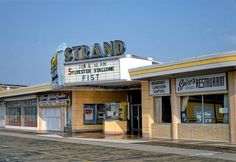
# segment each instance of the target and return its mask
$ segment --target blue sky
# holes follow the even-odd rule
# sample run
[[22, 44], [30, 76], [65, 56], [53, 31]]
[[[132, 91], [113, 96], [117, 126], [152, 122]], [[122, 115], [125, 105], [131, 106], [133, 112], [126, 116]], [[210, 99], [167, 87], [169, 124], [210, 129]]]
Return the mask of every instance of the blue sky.
[[0, 57], [0, 82], [4, 83], [21, 84], [36, 84], [50, 82], [50, 60], [59, 45], [64, 42], [69, 46], [85, 44], [91, 46], [96, 42], [100, 43], [117, 39], [123, 40], [126, 44], [127, 49], [126, 53], [134, 54], [146, 57], [152, 57], [156, 60], [164, 62], [182, 59], [211, 53], [236, 50], [236, 0], [0, 0]]

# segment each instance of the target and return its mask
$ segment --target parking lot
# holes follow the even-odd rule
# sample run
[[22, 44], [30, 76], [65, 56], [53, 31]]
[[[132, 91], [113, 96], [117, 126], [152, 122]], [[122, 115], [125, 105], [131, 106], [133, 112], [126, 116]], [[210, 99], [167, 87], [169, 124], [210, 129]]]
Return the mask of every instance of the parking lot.
[[81, 144], [69, 143], [53, 141], [42, 140], [36, 139], [23, 138], [10, 136], [6, 136], [0, 135], [0, 161], [136, 161], [197, 161], [210, 161], [214, 162], [221, 161], [223, 160], [210, 159], [190, 156], [177, 155], [173, 154], [165, 154], [149, 152], [128, 149], [112, 148], [108, 147], [96, 146]]

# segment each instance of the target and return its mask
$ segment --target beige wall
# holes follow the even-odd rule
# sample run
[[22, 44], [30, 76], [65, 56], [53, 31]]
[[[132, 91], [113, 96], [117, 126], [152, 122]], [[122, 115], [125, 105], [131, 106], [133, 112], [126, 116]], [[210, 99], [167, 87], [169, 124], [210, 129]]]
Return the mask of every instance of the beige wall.
[[104, 133], [107, 134], [126, 134], [127, 132], [127, 121], [122, 121], [117, 120], [113, 121], [105, 121], [103, 125], [104, 127]]
[[228, 142], [229, 140], [229, 125], [227, 124], [179, 124], [178, 127], [178, 138], [181, 139], [190, 139], [199, 140], [216, 141], [221, 141]]
[[230, 140], [232, 143], [236, 143], [236, 71], [231, 71], [233, 72], [228, 72], [228, 83], [229, 99], [229, 106], [230, 122], [229, 120], [230, 124]]
[[153, 97], [149, 95], [149, 82], [147, 81], [142, 81], [141, 84], [142, 102], [142, 133], [144, 137], [152, 137], [152, 125], [154, 121], [153, 116]]
[[72, 91], [72, 130], [75, 132], [84, 131], [99, 130], [103, 130], [103, 125], [84, 125], [83, 122], [84, 122], [83, 107], [84, 104], [98, 104], [110, 102], [118, 102], [127, 101], [127, 97], [128, 93], [127, 91]]
[[178, 139], [178, 125], [180, 122], [180, 117], [179, 113], [180, 114], [178, 101], [178, 97], [176, 95], [176, 79], [171, 79], [171, 108], [172, 116], [171, 114], [172, 118], [172, 139]]
[[155, 138], [166, 138], [170, 139], [172, 137], [171, 132], [171, 124], [166, 124], [162, 123], [164, 124], [161, 123], [157, 124], [158, 123], [154, 123], [153, 125], [152, 123], [152, 130], [151, 128], [152, 133], [152, 137]]

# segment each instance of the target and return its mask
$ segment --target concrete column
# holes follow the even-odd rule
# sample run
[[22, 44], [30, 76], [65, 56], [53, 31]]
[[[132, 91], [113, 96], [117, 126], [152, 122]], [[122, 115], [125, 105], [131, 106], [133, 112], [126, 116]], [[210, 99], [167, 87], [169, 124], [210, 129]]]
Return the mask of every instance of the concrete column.
[[176, 95], [176, 81], [175, 79], [171, 79], [171, 101], [172, 117], [172, 139], [178, 139], [178, 123], [180, 123], [180, 115], [179, 115], [180, 113], [178, 107], [178, 97]]
[[230, 122], [229, 120], [230, 128], [230, 139], [231, 143], [236, 143], [236, 118], [235, 120], [236, 116], [236, 71], [231, 71], [233, 72], [228, 72], [228, 88], [229, 104], [229, 118]]
[[64, 132], [65, 124], [65, 119], [66, 121], [65, 116], [66, 106], [62, 107], [61, 108], [61, 132]]
[[153, 98], [154, 97], [150, 96], [149, 87], [149, 81], [142, 81], [141, 84], [142, 102], [142, 133], [144, 137], [152, 137], [152, 125], [154, 121], [153, 118]]
[[42, 131], [43, 130], [43, 126], [42, 123], [43, 125], [42, 121], [43, 123], [42, 116], [42, 108], [39, 108], [38, 106], [38, 122], [37, 126], [38, 124], [37, 128], [38, 126], [38, 131]]

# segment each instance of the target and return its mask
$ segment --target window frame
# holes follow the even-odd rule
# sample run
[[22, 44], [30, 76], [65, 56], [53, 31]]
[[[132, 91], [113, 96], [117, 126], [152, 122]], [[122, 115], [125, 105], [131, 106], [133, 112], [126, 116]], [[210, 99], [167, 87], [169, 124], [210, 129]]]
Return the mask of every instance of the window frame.
[[[196, 94], [179, 96], [179, 101], [180, 117], [180, 123], [183, 124], [228, 124], [230, 123], [229, 118], [229, 108], [230, 110], [229, 103], [229, 98], [228, 93], [217, 93], [215, 94]], [[226, 106], [228, 109], [228, 113], [227, 122], [216, 122], [218, 121], [212, 122], [205, 122], [205, 112], [206, 108], [203, 106], [207, 103], [204, 102], [204, 96], [208, 96], [206, 95], [223, 95], [223, 97], [227, 96], [227, 101], [226, 105], [228, 106]], [[201, 96], [201, 114], [202, 122], [182, 122], [182, 101], [183, 97], [190, 97], [192, 96]], [[214, 113], [217, 113], [215, 111], [214, 111]], [[224, 102], [223, 104], [225, 104]], [[217, 114], [215, 114], [213, 114], [215, 115]], [[215, 106], [215, 103], [214, 104]]]
[[[155, 96], [153, 101], [154, 103], [153, 102], [154, 108], [154, 113], [153, 111], [154, 117], [154, 119], [155, 123], [162, 124], [171, 124], [172, 122], [172, 112], [171, 101], [171, 97], [170, 95], [167, 95], [163, 96]], [[163, 122], [163, 97], [169, 97], [170, 103], [170, 122]]]

